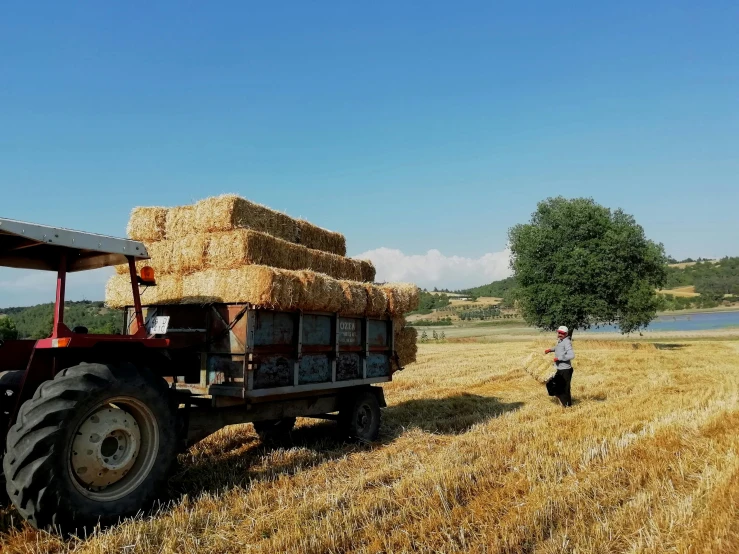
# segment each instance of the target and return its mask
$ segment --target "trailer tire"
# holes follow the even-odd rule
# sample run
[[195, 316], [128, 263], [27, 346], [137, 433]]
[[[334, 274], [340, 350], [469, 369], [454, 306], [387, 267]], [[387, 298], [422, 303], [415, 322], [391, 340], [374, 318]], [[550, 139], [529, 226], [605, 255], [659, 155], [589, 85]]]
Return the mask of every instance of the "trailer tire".
[[64, 370], [38, 388], [33, 397], [22, 405], [17, 420], [8, 433], [6, 454], [3, 463], [8, 495], [21, 516], [37, 529], [55, 529], [65, 533], [89, 531], [98, 524], [106, 526], [148, 508], [156, 498], [167, 476], [176, 452], [176, 412], [163, 379], [130, 363], [111, 364], [84, 363]]
[[276, 420], [268, 420], [252, 422], [255, 430], [262, 441], [265, 442], [282, 438], [289, 434], [292, 430], [296, 421], [296, 417], [290, 417]]
[[339, 413], [339, 424], [341, 432], [346, 436], [364, 442], [372, 442], [378, 438], [381, 419], [381, 410], [376, 394], [369, 390], [364, 390], [345, 399]]

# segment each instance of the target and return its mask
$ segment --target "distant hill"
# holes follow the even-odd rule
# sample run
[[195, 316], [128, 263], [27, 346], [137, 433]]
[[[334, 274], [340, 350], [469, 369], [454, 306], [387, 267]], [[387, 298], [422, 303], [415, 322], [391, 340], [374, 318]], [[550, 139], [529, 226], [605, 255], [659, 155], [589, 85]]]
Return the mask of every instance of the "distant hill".
[[687, 265], [680, 264], [682, 267], [674, 266], [668, 267], [668, 282], [666, 288], [673, 289], [680, 287], [694, 286], [697, 293], [720, 298], [727, 294], [734, 295], [739, 295], [739, 257], [727, 257], [719, 260], [711, 260], [701, 261]]
[[[68, 327], [83, 326], [87, 327], [90, 333], [99, 334], [116, 334], [122, 331], [123, 316], [120, 311], [112, 310], [105, 307], [102, 301], [65, 302], [65, 323]], [[7, 316], [14, 322], [20, 338], [44, 338], [50, 336], [53, 318], [53, 304], [49, 303], [28, 307], [0, 308], [0, 314]]]
[[[696, 261], [690, 259], [679, 261], [671, 259], [668, 268], [667, 284], [662, 296], [662, 310], [674, 310], [696, 308], [710, 308], [725, 304], [739, 303], [739, 257], [727, 257], [717, 260], [700, 259]], [[517, 284], [514, 276], [485, 285], [459, 291], [459, 293], [478, 297], [489, 296], [509, 299]], [[688, 289], [691, 293], [687, 294]]]
[[514, 277], [510, 277], [505, 279], [493, 282], [489, 284], [459, 291], [459, 293], [476, 297], [487, 297], [506, 298], [508, 295], [517, 285], [516, 281]]

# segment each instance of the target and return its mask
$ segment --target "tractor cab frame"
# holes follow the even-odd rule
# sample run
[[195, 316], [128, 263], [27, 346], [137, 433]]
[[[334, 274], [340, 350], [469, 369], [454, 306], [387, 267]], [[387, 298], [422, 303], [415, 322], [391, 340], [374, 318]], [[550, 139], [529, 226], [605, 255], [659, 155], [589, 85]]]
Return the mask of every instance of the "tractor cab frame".
[[[52, 378], [60, 371], [77, 363], [105, 356], [106, 352], [134, 347], [161, 349], [168, 347], [168, 339], [148, 337], [143, 317], [139, 289], [142, 280], [137, 273], [135, 261], [149, 259], [146, 247], [137, 241], [0, 218], [0, 266], [14, 268], [56, 272], [56, 293], [51, 334], [48, 338], [40, 339], [0, 340], [0, 440], [4, 445], [9, 426], [15, 421], [21, 404], [30, 398], [41, 383]], [[134, 305], [133, 310], [137, 326], [135, 333], [118, 335], [88, 334], [85, 329], [70, 329], [64, 322], [64, 305], [67, 277], [69, 273], [96, 269], [128, 263]]]

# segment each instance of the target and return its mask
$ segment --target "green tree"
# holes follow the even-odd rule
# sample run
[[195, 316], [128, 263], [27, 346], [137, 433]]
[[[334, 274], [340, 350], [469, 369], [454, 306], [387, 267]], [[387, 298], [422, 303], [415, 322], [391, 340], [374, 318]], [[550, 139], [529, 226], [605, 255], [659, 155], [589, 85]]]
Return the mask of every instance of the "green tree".
[[516, 297], [524, 318], [529, 324], [551, 331], [564, 324], [572, 330], [587, 329], [594, 325], [611, 324], [618, 326], [624, 334], [646, 327], [654, 318], [659, 305], [656, 290], [664, 286], [666, 279], [666, 258], [663, 246], [647, 239], [641, 226], [629, 215], [620, 210], [612, 211], [586, 198], [572, 199], [557, 197], [540, 202], [529, 223], [516, 225], [508, 231], [512, 256], [511, 264], [518, 285]]
[[16, 328], [15, 323], [9, 317], [0, 315], [0, 339], [7, 340], [14, 340], [18, 338], [18, 332]]

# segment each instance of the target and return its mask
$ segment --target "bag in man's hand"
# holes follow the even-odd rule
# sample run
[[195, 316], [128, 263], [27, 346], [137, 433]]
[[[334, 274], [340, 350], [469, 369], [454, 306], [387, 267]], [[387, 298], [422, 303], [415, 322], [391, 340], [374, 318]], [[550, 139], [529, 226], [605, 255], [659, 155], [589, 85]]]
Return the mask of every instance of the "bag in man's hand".
[[560, 374], [558, 370], [546, 383], [547, 393], [548, 391], [549, 396], [557, 396], [564, 393], [566, 386], [566, 381]]

